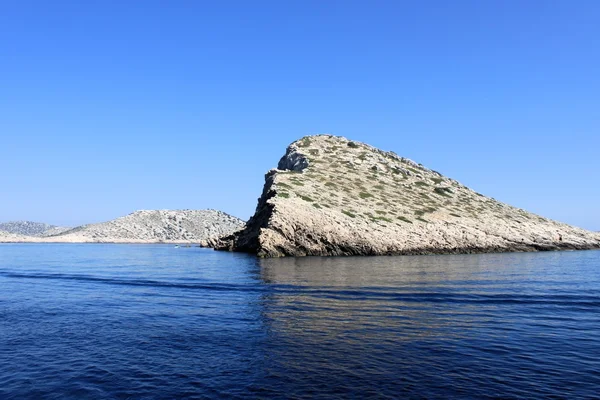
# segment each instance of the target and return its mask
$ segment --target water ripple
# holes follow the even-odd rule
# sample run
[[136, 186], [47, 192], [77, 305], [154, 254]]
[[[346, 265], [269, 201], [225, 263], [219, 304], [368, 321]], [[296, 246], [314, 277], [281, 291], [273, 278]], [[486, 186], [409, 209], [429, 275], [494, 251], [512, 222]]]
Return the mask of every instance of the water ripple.
[[89, 245], [74, 246], [48, 245], [0, 245], [0, 397], [4, 399], [337, 398], [597, 398], [600, 388], [600, 252], [422, 257], [316, 258], [257, 261], [252, 257], [165, 246]]

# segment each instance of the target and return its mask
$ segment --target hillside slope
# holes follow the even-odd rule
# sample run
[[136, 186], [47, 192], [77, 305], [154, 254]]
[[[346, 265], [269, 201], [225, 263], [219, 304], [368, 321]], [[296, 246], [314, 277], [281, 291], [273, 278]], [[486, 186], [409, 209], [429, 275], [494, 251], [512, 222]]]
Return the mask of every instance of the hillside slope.
[[600, 235], [535, 215], [475, 192], [456, 181], [392, 152], [385, 152], [368, 145], [329, 135], [307, 136], [291, 144], [276, 169], [269, 171], [265, 178], [266, 182], [254, 216], [250, 220], [244, 230], [220, 239], [215, 247], [220, 250], [240, 251], [254, 253], [262, 257], [320, 255], [367, 255], [457, 253], [600, 248]]
[[27, 221], [12, 221], [10, 222], [0, 223], [0, 231], [6, 232], [18, 235], [41, 237], [63, 233], [72, 228], [62, 227], [37, 222]]
[[17, 234], [0, 230], [0, 243], [17, 243], [30, 241], [33, 238], [31, 237]]
[[[64, 231], [50, 229], [40, 236], [28, 236], [15, 234], [7, 232], [0, 232], [0, 242], [41, 242], [64, 243], [157, 243], [164, 242], [208, 244], [223, 235], [229, 235], [244, 226], [244, 221], [220, 211], [214, 210], [141, 210], [107, 222], [85, 225]], [[53, 231], [58, 233], [52, 235]]]
[[49, 241], [62, 242], [185, 242], [202, 243], [207, 240], [223, 235], [227, 235], [241, 228], [245, 222], [218, 210], [140, 210], [126, 216], [102, 223], [85, 225], [48, 238]]

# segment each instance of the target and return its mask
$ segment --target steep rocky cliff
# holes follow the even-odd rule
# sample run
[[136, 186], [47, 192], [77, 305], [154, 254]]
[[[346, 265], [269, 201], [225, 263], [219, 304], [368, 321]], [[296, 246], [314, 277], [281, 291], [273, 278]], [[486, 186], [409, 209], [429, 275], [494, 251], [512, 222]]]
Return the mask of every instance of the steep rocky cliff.
[[219, 250], [228, 250], [255, 253], [262, 257], [321, 255], [366, 255], [460, 253], [600, 248], [600, 235], [548, 219], [508, 205], [475, 192], [456, 181], [392, 152], [384, 152], [368, 145], [329, 135], [307, 136], [291, 144], [277, 167], [266, 174], [266, 182], [255, 213], [244, 229], [232, 235], [221, 238], [215, 246]]

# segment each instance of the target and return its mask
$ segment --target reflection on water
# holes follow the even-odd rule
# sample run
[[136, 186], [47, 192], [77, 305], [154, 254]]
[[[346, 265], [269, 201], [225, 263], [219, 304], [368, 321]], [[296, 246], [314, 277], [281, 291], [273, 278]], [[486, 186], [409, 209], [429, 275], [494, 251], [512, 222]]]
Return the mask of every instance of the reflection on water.
[[151, 398], [346, 398], [350, 397], [403, 398], [593, 398], [600, 390], [600, 251], [579, 252], [401, 257], [258, 259], [247, 255], [214, 252], [203, 249], [175, 249], [170, 246], [91, 245], [0, 245], [0, 398]]
[[261, 261], [261, 279], [278, 289], [264, 296], [264, 318], [271, 328], [272, 369], [281, 375], [296, 377], [293, 387], [300, 393], [314, 384], [330, 395], [354, 393], [391, 396], [458, 397], [534, 396], [567, 395], [594, 396], [600, 388], [600, 342], [595, 332], [600, 332], [599, 252], [579, 252], [571, 253], [469, 255], [462, 256], [274, 259]]

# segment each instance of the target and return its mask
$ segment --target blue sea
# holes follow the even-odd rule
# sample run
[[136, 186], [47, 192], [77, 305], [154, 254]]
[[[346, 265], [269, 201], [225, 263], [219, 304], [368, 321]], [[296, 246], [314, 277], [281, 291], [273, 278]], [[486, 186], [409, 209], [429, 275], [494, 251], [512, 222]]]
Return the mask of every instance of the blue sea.
[[600, 398], [600, 251], [505, 254], [384, 257], [258, 259], [248, 255], [163, 245], [44, 244], [0, 244], [0, 399], [129, 399], [294, 398], [519, 399], [557, 399]]

